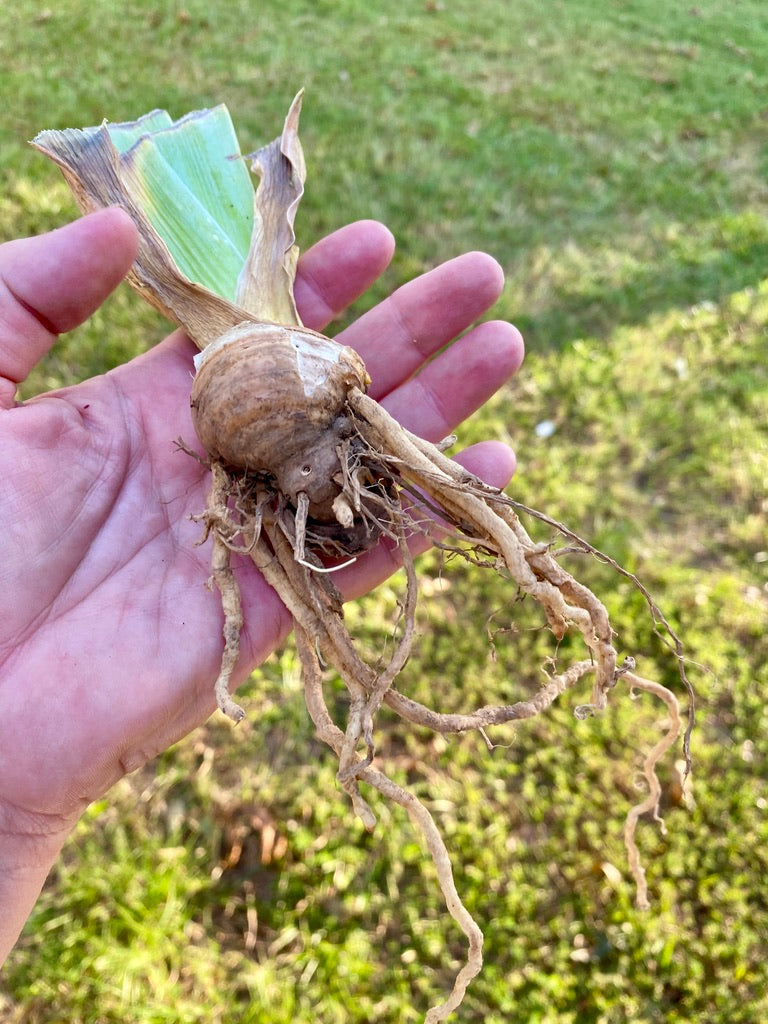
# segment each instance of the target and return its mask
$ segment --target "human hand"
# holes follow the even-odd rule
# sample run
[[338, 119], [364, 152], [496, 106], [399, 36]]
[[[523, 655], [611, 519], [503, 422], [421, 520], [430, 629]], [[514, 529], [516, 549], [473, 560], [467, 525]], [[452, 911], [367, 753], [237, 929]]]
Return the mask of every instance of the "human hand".
[[[204, 585], [210, 573], [208, 545], [196, 546], [201, 530], [189, 517], [205, 508], [209, 474], [201, 464], [176, 448], [175, 438], [196, 443], [188, 409], [194, 346], [180, 330], [144, 355], [103, 376], [16, 405], [15, 388], [63, 331], [72, 329], [94, 311], [127, 271], [135, 252], [135, 230], [125, 214], [113, 209], [94, 214], [45, 236], [8, 243], [0, 249], [0, 493], [5, 553], [0, 569], [0, 837], [46, 835], [55, 851], [85, 806], [115, 782], [204, 721], [215, 707], [213, 692], [222, 650], [220, 599]], [[503, 284], [500, 269], [489, 257], [475, 252], [459, 258], [404, 286], [345, 330], [339, 339], [361, 351], [372, 378], [371, 394], [411, 430], [438, 441], [483, 402], [517, 369], [522, 357], [521, 337], [508, 323], [490, 322], [476, 327], [413, 377], [423, 363], [493, 304]], [[379, 276], [392, 256], [392, 238], [382, 225], [363, 221], [342, 229], [307, 251], [300, 263], [295, 296], [306, 326], [320, 330]], [[237, 683], [284, 639], [292, 624], [288, 612], [248, 560], [236, 563], [245, 619]], [[515, 466], [505, 445], [489, 442], [464, 453], [463, 464], [492, 484], [504, 486]], [[394, 569], [393, 556], [380, 546], [344, 574], [347, 597], [364, 593]]]

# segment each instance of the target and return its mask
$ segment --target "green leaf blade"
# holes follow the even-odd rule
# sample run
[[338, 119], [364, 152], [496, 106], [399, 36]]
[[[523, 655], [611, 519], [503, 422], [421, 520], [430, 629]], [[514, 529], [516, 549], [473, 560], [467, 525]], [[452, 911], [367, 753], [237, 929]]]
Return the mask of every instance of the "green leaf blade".
[[[120, 174], [130, 194], [141, 207], [167, 246], [180, 271], [190, 280], [231, 301], [235, 296], [238, 278], [248, 254], [253, 222], [253, 188], [249, 172], [242, 158], [228, 111], [223, 104], [209, 110], [194, 112], [174, 123], [149, 132], [141, 131], [141, 127], [150, 127], [158, 111], [134, 123], [140, 137], [120, 156]], [[130, 126], [120, 125], [121, 145], [131, 138]]]
[[118, 152], [122, 154], [128, 150], [144, 135], [172, 126], [173, 122], [171, 117], [166, 111], [157, 109], [144, 115], [137, 120], [132, 122], [112, 123], [108, 122], [106, 126], [110, 139]]

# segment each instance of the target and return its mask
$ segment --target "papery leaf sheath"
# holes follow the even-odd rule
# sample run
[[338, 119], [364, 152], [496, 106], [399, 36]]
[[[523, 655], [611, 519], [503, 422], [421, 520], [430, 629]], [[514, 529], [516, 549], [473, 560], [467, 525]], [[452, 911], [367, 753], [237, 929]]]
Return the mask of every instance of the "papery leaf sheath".
[[306, 170], [303, 152], [298, 135], [298, 127], [303, 93], [302, 89], [295, 98], [290, 108], [280, 137], [251, 155], [251, 168], [261, 179], [256, 195], [250, 251], [237, 288], [236, 301], [247, 308], [259, 310], [264, 319], [285, 324], [302, 325], [295, 306], [293, 288], [299, 251], [295, 243], [294, 222], [296, 212], [303, 194]]

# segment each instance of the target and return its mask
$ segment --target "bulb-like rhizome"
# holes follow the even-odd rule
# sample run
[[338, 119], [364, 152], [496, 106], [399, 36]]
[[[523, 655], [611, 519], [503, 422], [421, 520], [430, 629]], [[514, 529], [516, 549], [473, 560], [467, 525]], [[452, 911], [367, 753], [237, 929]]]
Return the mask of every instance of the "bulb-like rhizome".
[[351, 390], [365, 391], [369, 380], [363, 362], [355, 352], [305, 328], [263, 324], [241, 324], [201, 354], [191, 396], [193, 421], [199, 437], [210, 458], [225, 467], [242, 504], [245, 495], [271, 501], [289, 527], [293, 523], [301, 558], [308, 554], [345, 559], [357, 555], [377, 543], [393, 497], [392, 474], [364, 441], [347, 400]]

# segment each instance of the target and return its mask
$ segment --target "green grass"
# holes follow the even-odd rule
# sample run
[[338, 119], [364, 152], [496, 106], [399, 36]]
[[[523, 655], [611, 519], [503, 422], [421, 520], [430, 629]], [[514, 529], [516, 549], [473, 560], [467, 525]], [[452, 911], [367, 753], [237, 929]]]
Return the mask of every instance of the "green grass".
[[[653, 905], [647, 914], [634, 911], [621, 840], [622, 817], [635, 797], [636, 771], [662, 713], [647, 701], [617, 701], [606, 717], [578, 722], [567, 700], [546, 717], [504, 732], [491, 755], [475, 736], [446, 742], [384, 722], [379, 739], [381, 761], [431, 803], [454, 852], [460, 889], [487, 932], [486, 965], [459, 1018], [476, 1022], [742, 1024], [768, 1019], [768, 896], [768, 765], [764, 696], [768, 689], [766, 496], [768, 477], [768, 147], [766, 143], [768, 16], [762, 0], [672, 5], [664, 0], [541, 0], [366, 4], [362, 0], [157, 4], [62, 1], [46, 10], [22, 0], [5, 13], [0, 43], [0, 92], [10, 99], [0, 120], [0, 236], [11, 237], [57, 226], [75, 212], [61, 181], [25, 143], [40, 129], [130, 118], [159, 105], [179, 114], [220, 101], [229, 103], [244, 146], [256, 146], [276, 134], [295, 89], [308, 87], [302, 126], [310, 174], [298, 230], [303, 246], [350, 218], [376, 215], [392, 227], [400, 245], [393, 267], [359, 309], [402, 281], [466, 248], [488, 249], [504, 264], [510, 283], [493, 314], [517, 320], [530, 351], [521, 375], [462, 431], [462, 441], [490, 435], [513, 441], [521, 464], [512, 493], [571, 525], [644, 579], [685, 640], [699, 697], [692, 806], [675, 802], [672, 765], [664, 766], [666, 837], [645, 821], [639, 830]], [[290, 646], [256, 673], [245, 698], [254, 718], [234, 731], [217, 718], [94, 805], [76, 831], [5, 971], [0, 1009], [11, 1022], [247, 1022], [408, 1022], [446, 987], [463, 945], [446, 920], [418, 843], [399, 811], [380, 805], [378, 832], [366, 836], [335, 787], [332, 761], [312, 737]], [[551, 645], [522, 606], [519, 632], [496, 635], [497, 663], [489, 657], [488, 622], [503, 626], [509, 588], [453, 565], [421, 612], [422, 639], [408, 668], [407, 687], [451, 709], [528, 692]], [[161, 337], [166, 325], [123, 290], [86, 327], [63, 339], [27, 386], [26, 394], [100, 372]], [[651, 635], [642, 601], [628, 584], [588, 561], [577, 570], [605, 596], [625, 648], [639, 654], [644, 672], [676, 686], [675, 667]], [[375, 644], [396, 603], [394, 582], [348, 612], [361, 636]], [[546, 421], [556, 428], [546, 440], [535, 429]]]

